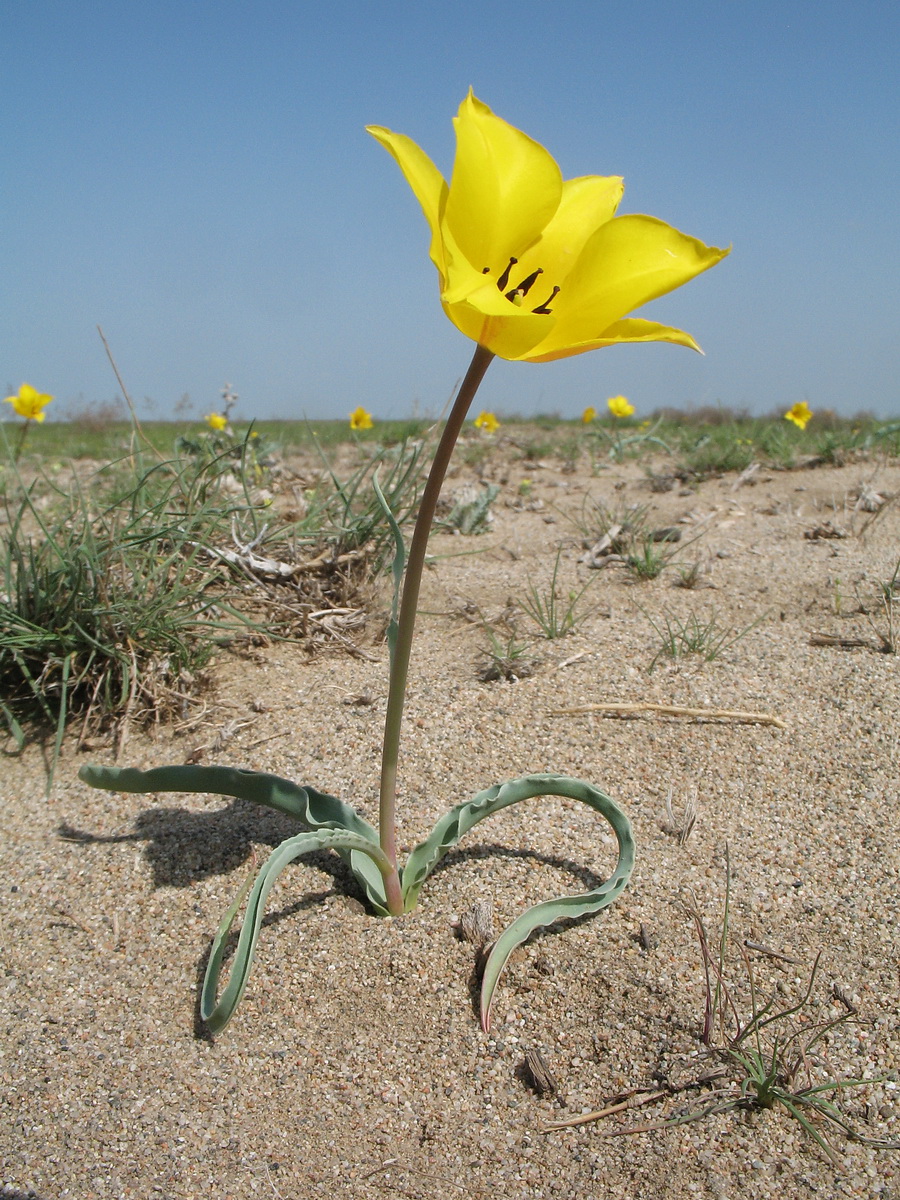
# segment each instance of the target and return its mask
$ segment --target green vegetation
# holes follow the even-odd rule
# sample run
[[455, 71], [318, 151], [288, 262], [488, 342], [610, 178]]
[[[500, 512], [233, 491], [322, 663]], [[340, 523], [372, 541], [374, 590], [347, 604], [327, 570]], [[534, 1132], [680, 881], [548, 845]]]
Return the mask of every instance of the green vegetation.
[[[648, 458], [663, 455], [670, 458], [679, 478], [687, 480], [743, 469], [756, 460], [769, 469], [788, 469], [803, 462], [839, 465], [870, 454], [900, 455], [900, 420], [880, 421], [864, 413], [846, 419], [827, 411], [816, 412], [805, 431], [784, 420], [782, 411], [760, 418], [726, 409], [705, 407], [694, 410], [657, 409], [641, 422], [637, 417], [585, 426], [581, 420], [548, 415], [529, 418], [503, 417], [503, 438], [461, 441], [461, 459], [476, 467], [498, 449], [506, 454], [511, 446], [529, 461], [556, 457], [573, 462], [582, 447], [588, 454], [602, 445], [608, 458], [610, 447], [620, 446], [611, 457]], [[425, 437], [433, 422], [416, 418], [376, 421], [372, 429], [351, 432], [346, 419], [331, 420], [235, 420], [232, 425], [241, 439], [251, 427], [273, 452], [290, 455], [312, 451], [317, 445], [327, 452], [355, 443], [362, 451], [375, 446], [390, 447]], [[37, 462], [88, 459], [105, 462], [131, 452], [136, 434], [130, 420], [122, 419], [114, 405], [69, 421], [49, 420], [26, 441], [22, 459]], [[178, 437], [196, 438], [200, 421], [144, 421], [141, 427], [148, 441], [162, 454], [170, 455]], [[0, 422], [2, 434], [15, 429], [17, 422]]]
[[[124, 717], [159, 720], [194, 703], [215, 647], [253, 634], [264, 609], [267, 631], [305, 637], [309, 612], [333, 604], [353, 602], [365, 580], [387, 564], [395, 538], [372, 486], [377, 474], [389, 508], [402, 527], [416, 512], [430, 424], [424, 420], [376, 421], [372, 429], [350, 431], [347, 420], [234, 422], [217, 431], [199, 422], [119, 421], [111, 405], [69, 421], [49, 421], [35, 428], [14, 463], [15, 422], [0, 422], [0, 493], [7, 529], [0, 562], [0, 716], [21, 745], [24, 722], [36, 717], [50, 721], [60, 739], [67, 720], [78, 718], [83, 732], [112, 725], [121, 732]], [[872, 456], [900, 455], [900, 422], [816, 413], [804, 430], [776, 414], [763, 419], [716, 408], [684, 413], [661, 409], [641, 423], [636, 416], [609, 423], [620, 451], [653, 459], [649, 478], [661, 488], [759, 464], [782, 470], [803, 463], [838, 465]], [[504, 437], [492, 440], [463, 431], [460, 457], [479, 473], [495, 455], [519, 454], [526, 460], [558, 458], [566, 467], [612, 436], [603, 425], [543, 416], [528, 420], [504, 419]], [[647, 527], [647, 509], [635, 505], [616, 510], [588, 501], [574, 521], [588, 549], [607, 537], [608, 548], [637, 580], [656, 578], [683, 546]], [[697, 655], [709, 661], [747, 633], [719, 628], [714, 616], [654, 624], [663, 644], [655, 657]], [[533, 586], [520, 605], [547, 638], [559, 637], [575, 628], [584, 587], [560, 591], [558, 553], [549, 590]], [[896, 652], [896, 574], [881, 590], [874, 619], [884, 649]], [[447, 518], [467, 533], [482, 528], [497, 486], [485, 484], [473, 503]], [[519, 645], [490, 647], [488, 659], [514, 674]], [[311, 472], [284, 474], [288, 455], [315, 465]], [[701, 579], [698, 567], [683, 569], [679, 583], [690, 588]], [[301, 578], [292, 569], [313, 559], [321, 568]], [[274, 566], [280, 587], [258, 567], [263, 558]]]
[[[886, 1078], [848, 1078], [835, 1074], [822, 1053], [842, 1025], [861, 1022], [853, 1000], [834, 987], [825, 1002], [813, 999], [822, 951], [817, 954], [800, 995], [780, 1005], [777, 985], [768, 999], [762, 1000], [756, 966], [745, 942], [740, 953], [745, 979], [730, 974], [726, 965], [731, 909], [731, 863], [726, 849], [726, 890], [722, 928], [713, 944], [694, 898], [685, 906], [697, 932], [704, 976], [705, 1000], [701, 1038], [709, 1053], [724, 1063], [723, 1082], [704, 1102], [667, 1118], [660, 1127], [670, 1127], [728, 1111], [778, 1109], [795, 1120], [835, 1166], [842, 1165], [827, 1135], [837, 1134], [845, 1139], [884, 1149], [900, 1149], [900, 1143], [864, 1136], [840, 1107], [841, 1093], [873, 1084]], [[742, 995], [749, 1006], [748, 1015], [742, 1015]]]
[[713, 611], [705, 621], [693, 613], [685, 620], [664, 613], [657, 623], [645, 610], [640, 609], [662, 641], [649, 667], [651, 673], [662, 656], [676, 660], [693, 655], [705, 662], [714, 661], [749, 633], [764, 618], [760, 618], [739, 630], [720, 626]]
[[559, 571], [562, 548], [557, 551], [549, 587], [542, 589], [531, 583], [525, 598], [519, 601], [520, 607], [537, 625], [545, 638], [552, 640], [573, 632], [587, 613], [577, 611], [579, 602], [590, 585], [592, 580], [579, 587], [570, 588], [562, 596], [559, 584]]
[[534, 674], [535, 660], [529, 653], [528, 644], [518, 641], [514, 629], [502, 635], [489, 625], [485, 624], [485, 630], [488, 640], [488, 645], [479, 651], [480, 661], [478, 676], [481, 682], [492, 682], [502, 680], [514, 682]]
[[373, 445], [359, 464], [340, 476], [327, 462], [312, 485], [293, 489], [290, 507], [275, 506], [270, 488], [274, 463], [262, 436], [207, 430], [179, 436], [176, 454], [161, 455], [156, 441], [131, 429], [129, 452], [86, 474], [51, 460], [29, 478], [10, 460], [4, 472], [2, 522], [6, 525], [0, 572], [0, 716], [21, 749], [28, 721], [47, 721], [55, 731], [55, 758], [68, 721], [78, 719], [82, 739], [89, 733], [112, 728], [120, 746], [130, 723], [187, 717], [207, 681], [206, 667], [218, 647], [273, 636], [308, 636], [311, 613], [358, 602], [361, 586], [381, 566], [393, 539], [371, 482], [380, 471], [382, 488], [401, 524], [417, 509], [423, 444]]
[[633, 578], [639, 582], [657, 578], [677, 554], [697, 538], [681, 544], [679, 530], [670, 528], [652, 530], [648, 524], [649, 505], [625, 505], [611, 508], [601, 501], [590, 498], [585, 500], [578, 514], [566, 514], [581, 534], [584, 548], [590, 552], [592, 565], [597, 566], [604, 555], [611, 555], [624, 564]]
[[213, 548], [230, 543], [232, 526], [258, 541], [259, 513], [246, 488], [230, 498], [223, 493], [223, 460], [216, 459], [197, 468], [183, 461], [150, 462], [141, 454], [113, 463], [82, 483], [75, 474], [64, 485], [42, 475], [26, 486], [18, 476], [15, 498], [6, 497], [8, 533], [0, 566], [0, 685], [3, 715], [20, 746], [23, 739], [21, 720], [44, 715], [57, 729], [57, 752], [67, 718], [79, 717], [83, 733], [116, 717], [157, 720], [172, 712], [184, 712], [203, 682], [203, 672], [218, 642], [253, 629], [253, 620], [235, 607], [240, 589]]
[[[407, 419], [392, 421], [379, 421], [373, 429], [351, 433], [347, 420], [269, 420], [233, 422], [236, 438], [241, 441], [251, 429], [275, 452], [291, 454], [314, 450], [317, 445], [326, 451], [355, 442], [362, 448], [397, 445], [425, 435], [432, 423], [423, 420]], [[89, 459], [99, 462], [106, 462], [130, 453], [138, 439], [131, 421], [119, 419], [101, 421], [91, 418], [86, 420], [60, 421], [48, 420], [37, 430], [33, 430], [22, 455], [22, 463]], [[178, 439], [183, 438], [193, 441], [209, 432], [200, 421], [142, 421], [141, 426], [147, 445], [166, 456], [171, 455]], [[12, 430], [16, 422], [0, 422], [0, 431]]]

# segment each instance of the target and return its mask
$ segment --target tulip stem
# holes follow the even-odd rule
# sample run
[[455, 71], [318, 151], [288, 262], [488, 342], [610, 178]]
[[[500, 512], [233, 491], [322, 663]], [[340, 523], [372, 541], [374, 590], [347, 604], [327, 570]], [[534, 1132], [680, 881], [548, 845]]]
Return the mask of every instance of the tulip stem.
[[[430, 470], [420, 504], [408, 553], [398, 619], [397, 634], [390, 676], [382, 755], [379, 820], [381, 846], [393, 865], [397, 865], [396, 824], [396, 790], [401, 728], [418, 600], [428, 541], [441, 489], [453, 450], [474, 397], [494, 354], [483, 346], [478, 345], [443, 430]], [[397, 877], [387, 882], [387, 899], [390, 912], [398, 914], [404, 910]]]
[[29, 419], [26, 418], [23, 424], [16, 447], [14, 452], [13, 459], [14, 464], [17, 464], [21, 455], [29, 427]]

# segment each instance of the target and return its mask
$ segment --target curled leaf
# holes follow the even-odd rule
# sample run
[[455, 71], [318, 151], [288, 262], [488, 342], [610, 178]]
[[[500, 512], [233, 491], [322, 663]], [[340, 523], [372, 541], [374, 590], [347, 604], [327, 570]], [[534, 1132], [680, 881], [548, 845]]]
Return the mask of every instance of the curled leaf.
[[[160, 767], [142, 771], [136, 769], [87, 765], [78, 770], [81, 780], [96, 788], [133, 793], [167, 792], [184, 793], [209, 793], [235, 797], [279, 811], [316, 830], [348, 831], [378, 847], [379, 841], [377, 831], [342, 800], [270, 774], [229, 767], [187, 764]], [[369, 854], [334, 846], [363, 886], [370, 903], [380, 916], [388, 912], [382, 876]]]
[[252, 965], [267, 898], [281, 871], [296, 858], [313, 850], [332, 849], [343, 855], [353, 852], [368, 858], [376, 871], [391, 869], [390, 863], [377, 845], [373, 846], [366, 839], [348, 831], [324, 830], [320, 832], [304, 832], [286, 840], [271, 854], [259, 872], [251, 890], [228, 982], [220, 998], [216, 999], [227, 937], [241, 904], [249, 889], [249, 879], [225, 914], [214, 939], [201, 993], [200, 1014], [212, 1034], [218, 1034], [233, 1016], [246, 988]]
[[580, 895], [562, 897], [534, 905], [508, 926], [492, 946], [484, 968], [481, 992], [481, 1019], [484, 1030], [489, 1031], [492, 999], [501, 973], [512, 951], [536, 930], [562, 919], [594, 914], [612, 903], [626, 887], [634, 865], [635, 848], [630, 821], [614, 801], [604, 793], [582, 781], [556, 774], [536, 774], [495, 786], [480, 793], [472, 800], [457, 806], [440, 819], [427, 839], [414, 848], [402, 873], [404, 903], [407, 911], [414, 907], [422, 884], [440, 860], [475, 824], [505, 807], [537, 796], [552, 795], [570, 798], [586, 804], [605, 818], [612, 828], [618, 843], [618, 861], [610, 878], [597, 888]]

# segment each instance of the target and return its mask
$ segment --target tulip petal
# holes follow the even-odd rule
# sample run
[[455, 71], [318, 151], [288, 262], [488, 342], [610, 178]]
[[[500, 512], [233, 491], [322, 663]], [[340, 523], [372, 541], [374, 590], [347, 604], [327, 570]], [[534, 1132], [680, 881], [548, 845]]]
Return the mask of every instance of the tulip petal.
[[558, 165], [546, 149], [496, 115], [470, 92], [454, 119], [457, 141], [456, 155], [443, 223], [473, 268], [479, 271], [486, 267], [502, 272], [511, 257], [519, 257], [535, 242], [558, 208], [562, 192], [562, 178]]
[[679, 286], [716, 264], [729, 253], [729, 249], [710, 247], [655, 218], [642, 215], [630, 215], [615, 218], [599, 228], [587, 242], [555, 305], [558, 321], [543, 351], [553, 352], [589, 342], [602, 341], [608, 328], [631, 311]]
[[442, 213], [447, 194], [447, 185], [440, 172], [429, 157], [418, 145], [405, 135], [394, 133], [383, 126], [366, 126], [367, 131], [392, 154], [419, 202], [432, 232], [430, 256], [443, 277], [445, 266], [440, 229]]
[[547, 281], [552, 284], [562, 284], [574, 266], [586, 243], [598, 228], [613, 219], [624, 190], [622, 177], [584, 176], [565, 181], [559, 206], [537, 242], [521, 260], [521, 272], [524, 276], [539, 265], [547, 274]]
[[568, 345], [555, 349], [548, 349], [549, 338], [534, 347], [532, 351], [517, 356], [520, 361], [537, 362], [547, 362], [622, 343], [633, 343], [657, 341], [681, 345], [695, 350], [702, 354], [702, 350], [693, 337], [684, 331], [654, 322], [636, 318], [630, 318], [616, 322], [605, 330], [601, 336], [580, 343]]
[[633, 310], [674, 289], [719, 262], [730, 250], [711, 247], [648, 215], [614, 216], [624, 188], [620, 177], [586, 176], [563, 182], [556, 162], [542, 146], [497, 116], [470, 91], [454, 120], [458, 147], [449, 188], [432, 162], [410, 139], [379, 126], [367, 127], [395, 158], [420, 201], [432, 231], [431, 256], [441, 275], [441, 303], [448, 317], [466, 335], [502, 358], [526, 361], [550, 361], [621, 342], [667, 341], [700, 350], [693, 338], [683, 331], [648, 321], [626, 318]]
[[477, 293], [457, 302], [449, 303], [442, 297], [444, 311], [456, 327], [465, 335], [503, 359], [525, 358], [531, 349], [543, 342], [553, 326], [553, 316], [535, 314], [526, 309], [518, 309], [502, 296], [492, 284]]

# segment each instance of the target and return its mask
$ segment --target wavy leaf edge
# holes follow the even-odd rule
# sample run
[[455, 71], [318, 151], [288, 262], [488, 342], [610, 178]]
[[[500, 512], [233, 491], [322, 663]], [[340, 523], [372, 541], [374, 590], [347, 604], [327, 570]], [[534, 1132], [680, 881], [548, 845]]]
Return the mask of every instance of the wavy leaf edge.
[[[213, 940], [200, 997], [200, 1016], [213, 1036], [223, 1030], [235, 1012], [248, 983], [268, 896], [282, 870], [300, 855], [319, 849], [334, 849], [339, 853], [351, 851], [363, 855], [373, 862], [376, 853], [389, 865], [379, 847], [369, 845], [368, 840], [350, 831], [322, 830], [301, 833], [285, 840], [275, 849], [260, 869], [253, 884], [248, 879], [224, 915]], [[216, 1000], [228, 933], [249, 890], [249, 896], [227, 984], [220, 997]]]
[[[349, 805], [335, 797], [271, 774], [224, 766], [183, 764], [174, 766], [164, 766], [142, 771], [135, 768], [85, 765], [78, 772], [79, 778], [90, 786], [107, 790], [134, 793], [207, 793], [239, 798], [291, 816], [314, 830], [347, 831], [370, 843], [380, 852], [378, 832]], [[348, 865], [363, 889], [368, 901], [379, 915], [387, 915], [388, 910], [382, 874], [370, 854], [359, 849], [334, 846], [335, 850]]]
[[584, 781], [563, 775], [546, 773], [529, 775], [484, 790], [471, 800], [456, 806], [440, 818], [429, 836], [412, 851], [401, 875], [406, 912], [414, 907], [422, 884], [440, 861], [474, 825], [510, 805], [539, 796], [560, 796], [585, 803], [604, 817], [617, 838], [618, 859], [612, 875], [598, 887], [586, 893], [544, 901], [529, 908], [503, 931], [490, 948], [482, 976], [480, 1012], [484, 1032], [490, 1031], [491, 1007], [499, 978], [513, 950], [524, 942], [536, 929], [546, 927], [562, 919], [595, 914], [615, 901], [626, 887], [634, 867], [635, 847], [631, 823], [622, 809], [605, 793]]
[[[212, 944], [201, 996], [201, 1017], [213, 1034], [220, 1032], [232, 1017], [247, 987], [267, 897], [282, 870], [300, 855], [319, 849], [333, 849], [349, 865], [376, 914], [388, 915], [383, 876], [389, 865], [379, 844], [378, 832], [348, 804], [330, 795], [271, 774], [229, 767], [186, 764], [148, 769], [86, 765], [79, 770], [79, 778], [92, 787], [132, 793], [208, 793], [240, 798], [291, 816], [312, 828], [284, 840], [270, 855], [252, 883], [249, 878], [223, 917]], [[493, 786], [449, 810], [438, 821], [427, 838], [414, 848], [400, 874], [405, 912], [414, 909], [422, 885], [443, 857], [479, 822], [510, 805], [541, 796], [558, 796], [583, 802], [606, 819], [618, 841], [618, 860], [612, 875], [597, 888], [586, 893], [556, 898], [533, 905], [507, 926], [490, 948], [482, 976], [480, 1011], [483, 1030], [490, 1030], [491, 1008], [499, 978], [513, 950], [539, 929], [563, 919], [595, 914], [612, 903], [626, 887], [634, 866], [635, 848], [631, 823], [622, 809], [607, 794], [587, 782], [555, 773], [538, 773]], [[216, 999], [227, 935], [248, 892], [249, 898], [229, 978], [221, 997]]]

